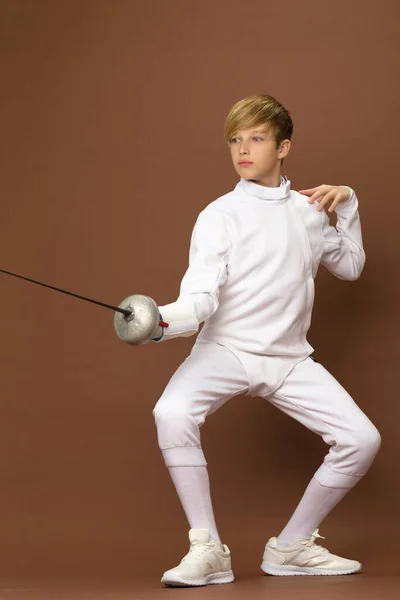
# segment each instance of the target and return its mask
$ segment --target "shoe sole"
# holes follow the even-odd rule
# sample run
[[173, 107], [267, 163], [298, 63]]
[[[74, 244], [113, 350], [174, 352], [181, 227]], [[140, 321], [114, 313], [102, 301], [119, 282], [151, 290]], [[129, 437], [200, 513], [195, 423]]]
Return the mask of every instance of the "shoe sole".
[[262, 571], [267, 574], [277, 576], [317, 576], [348, 575], [358, 573], [361, 569], [362, 565], [358, 563], [357, 567], [350, 570], [331, 570], [306, 567], [301, 567], [289, 565], [277, 565], [263, 562], [261, 566]]
[[215, 573], [208, 576], [203, 579], [195, 580], [186, 580], [182, 579], [177, 576], [170, 575], [161, 579], [161, 583], [167, 586], [172, 587], [193, 587], [210, 585], [215, 584], [226, 584], [234, 582], [234, 576], [232, 571], [226, 571], [228, 572]]

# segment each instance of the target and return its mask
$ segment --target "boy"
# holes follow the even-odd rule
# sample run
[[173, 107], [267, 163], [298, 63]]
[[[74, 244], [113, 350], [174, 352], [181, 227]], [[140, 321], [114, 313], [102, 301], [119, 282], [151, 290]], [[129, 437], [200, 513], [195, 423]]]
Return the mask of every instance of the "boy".
[[[233, 582], [230, 551], [220, 540], [213, 513], [206, 462], [201, 446], [199, 429], [207, 417], [232, 397], [243, 394], [262, 397], [321, 436], [330, 448], [322, 464], [313, 477], [292, 517], [278, 537], [272, 537], [266, 545], [261, 568], [266, 573], [274, 575], [334, 575], [356, 573], [362, 568], [359, 562], [338, 557], [313, 542], [320, 537], [317, 529], [323, 519], [368, 470], [380, 446], [380, 435], [374, 426], [335, 379], [311, 357], [313, 349], [305, 338], [310, 325], [314, 296], [314, 280], [320, 262], [341, 280], [356, 280], [360, 275], [365, 261], [356, 194], [350, 188], [326, 185], [299, 192], [290, 190], [290, 181], [281, 176], [281, 166], [290, 149], [293, 125], [289, 112], [275, 99], [267, 94], [242, 99], [232, 107], [225, 122], [225, 140], [229, 146], [234, 167], [241, 179], [233, 191], [212, 202], [200, 213], [192, 234], [188, 269], [182, 281], [179, 298], [174, 303], [160, 307], [160, 314], [170, 327], [161, 329], [155, 342], [195, 334], [201, 322], [206, 322], [189, 355], [172, 377], [154, 410], [160, 448], [190, 525], [190, 550], [178, 566], [164, 573], [162, 583], [172, 586], [194, 586]], [[325, 209], [337, 211], [337, 228], [331, 227]]]

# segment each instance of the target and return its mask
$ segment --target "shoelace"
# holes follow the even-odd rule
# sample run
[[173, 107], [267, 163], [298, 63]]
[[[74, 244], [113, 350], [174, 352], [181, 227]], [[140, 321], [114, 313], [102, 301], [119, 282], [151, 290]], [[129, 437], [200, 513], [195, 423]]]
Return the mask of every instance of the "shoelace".
[[317, 529], [312, 535], [310, 539], [302, 541], [302, 544], [311, 548], [321, 554], [324, 553], [329, 553], [328, 549], [325, 548], [315, 543], [316, 538], [325, 539], [325, 537], [319, 534]]
[[182, 560], [183, 561], [184, 561], [188, 559], [192, 559], [196, 560], [207, 550], [213, 547], [213, 543], [208, 543], [200, 544], [196, 543], [198, 544], [192, 544], [188, 553]]

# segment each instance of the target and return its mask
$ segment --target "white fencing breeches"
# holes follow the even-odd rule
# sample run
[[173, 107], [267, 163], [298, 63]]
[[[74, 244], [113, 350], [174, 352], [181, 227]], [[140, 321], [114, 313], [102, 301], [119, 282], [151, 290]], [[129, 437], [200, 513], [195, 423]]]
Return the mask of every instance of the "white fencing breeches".
[[[320, 436], [330, 447], [323, 463], [314, 476], [324, 486], [338, 488], [352, 488], [368, 470], [380, 446], [380, 435], [376, 428], [343, 388], [324, 367], [309, 357], [294, 366], [276, 392], [264, 398]], [[203, 341], [194, 345], [191, 353], [172, 376], [153, 412], [158, 430], [158, 440], [167, 466], [203, 466], [207, 464], [201, 447], [200, 428], [208, 415], [214, 412], [232, 397], [249, 393], [249, 383], [247, 374], [239, 359], [228, 349], [217, 343]]]

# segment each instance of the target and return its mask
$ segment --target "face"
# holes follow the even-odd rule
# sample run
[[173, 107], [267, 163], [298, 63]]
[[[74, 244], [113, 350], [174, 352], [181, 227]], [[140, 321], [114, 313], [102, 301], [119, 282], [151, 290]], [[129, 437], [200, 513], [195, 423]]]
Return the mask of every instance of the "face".
[[239, 130], [233, 135], [229, 143], [231, 155], [234, 167], [240, 177], [253, 181], [261, 185], [275, 187], [280, 186], [281, 160], [288, 154], [290, 147], [290, 140], [284, 140], [277, 149], [276, 142], [273, 132], [268, 125], [261, 125], [260, 127]]

